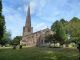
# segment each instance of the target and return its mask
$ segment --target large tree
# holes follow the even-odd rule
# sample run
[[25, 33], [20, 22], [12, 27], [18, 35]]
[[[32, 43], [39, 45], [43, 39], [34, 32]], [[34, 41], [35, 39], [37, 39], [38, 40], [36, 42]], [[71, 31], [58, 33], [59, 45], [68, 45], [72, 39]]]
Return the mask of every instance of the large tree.
[[11, 33], [7, 31], [6, 30], [3, 36], [1, 44], [3, 45], [10, 44], [11, 40]]
[[62, 19], [59, 21], [54, 22], [51, 27], [52, 31], [56, 32], [56, 36], [55, 34], [56, 37], [56, 40], [59, 41], [61, 42], [59, 43], [68, 43], [72, 42], [72, 41], [76, 43], [80, 43], [80, 19], [76, 17], [73, 17], [70, 21], [66, 21], [63, 19]]
[[20, 43], [21, 38], [22, 40], [22, 36], [16, 36], [11, 42], [12, 46], [14, 44], [19, 45]]
[[64, 25], [65, 26], [66, 25], [66, 21], [63, 19], [59, 20], [61, 21], [57, 21], [52, 24], [51, 29], [54, 33], [55, 31], [55, 37], [56, 41], [60, 43], [61, 45], [65, 43], [67, 39], [67, 35], [65, 29]]
[[80, 19], [76, 17], [73, 17], [69, 22], [67, 26], [67, 30], [69, 35], [70, 35], [70, 40], [76, 43], [79, 43], [80, 41]]
[[0, 44], [2, 44], [2, 39], [4, 34], [5, 28], [5, 23], [4, 16], [2, 14], [2, 0], [0, 0]]

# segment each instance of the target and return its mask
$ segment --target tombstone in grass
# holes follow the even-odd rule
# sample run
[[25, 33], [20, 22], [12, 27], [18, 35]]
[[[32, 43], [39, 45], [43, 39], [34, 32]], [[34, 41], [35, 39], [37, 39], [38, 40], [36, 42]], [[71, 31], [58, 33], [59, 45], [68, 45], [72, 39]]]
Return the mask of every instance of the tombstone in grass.
[[77, 48], [80, 53], [80, 43], [79, 43]]
[[21, 46], [20, 44], [19, 49], [22, 49], [22, 45]]
[[15, 44], [17, 43], [13, 44], [13, 49], [16, 49], [17, 44]]
[[80, 60], [80, 43], [76, 44], [78, 45], [77, 48], [79, 52], [79, 60]]

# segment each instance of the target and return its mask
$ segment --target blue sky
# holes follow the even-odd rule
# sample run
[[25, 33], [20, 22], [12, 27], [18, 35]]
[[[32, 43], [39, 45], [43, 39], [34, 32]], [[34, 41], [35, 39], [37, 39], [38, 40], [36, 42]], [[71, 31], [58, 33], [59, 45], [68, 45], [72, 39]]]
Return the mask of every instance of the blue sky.
[[[38, 31], [45, 28], [49, 27], [50, 29], [50, 27], [54, 21], [59, 20], [62, 18], [65, 18], [65, 20], [69, 20], [73, 17], [75, 16], [80, 18], [80, 0], [30, 0], [31, 14], [32, 27], [34, 28], [34, 32], [37, 31]], [[18, 35], [22, 35], [23, 27], [25, 24], [26, 17], [27, 13], [27, 9], [28, 1], [26, 0], [13, 0], [15, 1], [11, 0], [2, 0], [3, 2], [3, 15], [5, 16], [6, 26], [7, 30], [11, 32], [13, 38], [14, 37]]]

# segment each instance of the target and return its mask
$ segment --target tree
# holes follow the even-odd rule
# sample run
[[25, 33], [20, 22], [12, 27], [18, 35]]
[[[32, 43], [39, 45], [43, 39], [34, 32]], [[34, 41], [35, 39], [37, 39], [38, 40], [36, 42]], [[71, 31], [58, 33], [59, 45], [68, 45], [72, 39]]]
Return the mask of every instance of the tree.
[[1, 45], [3, 46], [7, 44], [10, 44], [11, 38], [11, 33], [6, 31], [5, 32], [1, 41]]
[[50, 35], [45, 36], [45, 42], [48, 43], [49, 43], [49, 47], [51, 47], [51, 44], [54, 43], [54, 47], [55, 47], [55, 43], [57, 43], [57, 40], [55, 39], [56, 37], [55, 33], [54, 35], [52, 34]]
[[52, 35], [48, 35], [46, 36], [45, 37], [45, 42], [50, 43], [48, 42], [52, 43], [54, 40], [54, 36]]
[[10, 44], [11, 38], [11, 33], [6, 31], [5, 32], [2, 39], [2, 45], [9, 44]]
[[22, 36], [17, 36], [12, 40], [11, 44], [13, 45], [14, 44], [19, 45], [20, 43], [21, 38], [22, 40]]
[[69, 35], [70, 35], [70, 40], [76, 43], [79, 43], [80, 41], [80, 19], [76, 17], [73, 17], [69, 22], [67, 26], [67, 30]]
[[67, 39], [67, 35], [65, 29], [64, 28], [64, 24], [67, 22], [63, 19], [62, 19], [59, 21], [54, 22], [52, 26], [51, 25], [51, 29], [54, 33], [55, 31], [55, 37], [56, 41], [60, 43], [61, 45], [64, 44]]
[[0, 43], [1, 45], [3, 41], [2, 40], [4, 34], [5, 28], [5, 23], [4, 16], [2, 14], [2, 0], [0, 0]]

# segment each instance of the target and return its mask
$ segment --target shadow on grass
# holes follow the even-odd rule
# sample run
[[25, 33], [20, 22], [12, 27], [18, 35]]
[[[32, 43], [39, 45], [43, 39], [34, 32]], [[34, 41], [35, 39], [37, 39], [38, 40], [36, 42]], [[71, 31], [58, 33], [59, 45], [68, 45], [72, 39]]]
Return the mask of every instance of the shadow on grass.
[[39, 48], [33, 47], [31, 48], [27, 48], [12, 50], [14, 49], [0, 49], [0, 60], [77, 60], [78, 58], [78, 51], [76, 49], [72, 49], [66, 48], [67, 49], [59, 48], [61, 49], [53, 48]]

